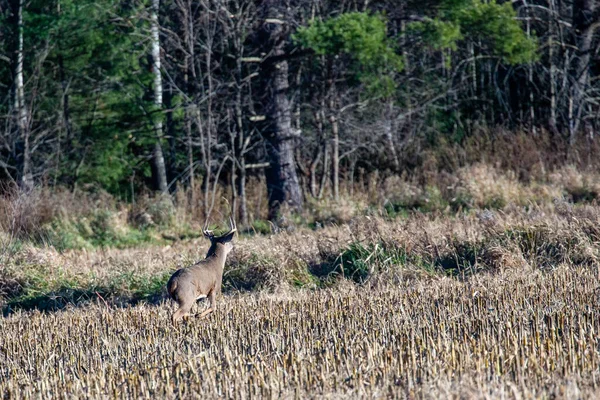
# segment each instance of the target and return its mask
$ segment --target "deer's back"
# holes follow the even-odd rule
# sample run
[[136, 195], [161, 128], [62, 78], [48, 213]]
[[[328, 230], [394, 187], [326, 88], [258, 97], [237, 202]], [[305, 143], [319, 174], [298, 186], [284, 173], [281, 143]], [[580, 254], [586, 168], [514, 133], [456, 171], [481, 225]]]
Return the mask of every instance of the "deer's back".
[[206, 260], [202, 260], [195, 265], [177, 270], [171, 277], [167, 285], [169, 295], [176, 301], [182, 296], [187, 295], [191, 295], [196, 298], [203, 295], [207, 295], [210, 291], [215, 289], [222, 272], [211, 263]]

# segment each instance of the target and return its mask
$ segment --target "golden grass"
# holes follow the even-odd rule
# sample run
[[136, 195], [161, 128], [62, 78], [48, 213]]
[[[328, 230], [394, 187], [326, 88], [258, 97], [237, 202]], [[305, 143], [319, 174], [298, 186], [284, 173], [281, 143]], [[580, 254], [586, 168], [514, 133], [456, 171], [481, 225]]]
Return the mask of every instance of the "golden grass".
[[[525, 270], [551, 268], [560, 263], [596, 267], [600, 256], [597, 244], [600, 238], [600, 206], [575, 206], [558, 201], [552, 208], [515, 208], [504, 211], [481, 211], [455, 216], [436, 214], [414, 214], [407, 218], [392, 220], [367, 216], [354, 218], [347, 224], [326, 226], [318, 231], [300, 227], [268, 236], [243, 236], [236, 239], [236, 248], [228, 260], [224, 280], [226, 289], [245, 288], [275, 289], [292, 285], [309, 288], [318, 286], [332, 263], [354, 243], [368, 248], [376, 245], [395, 257], [391, 262], [369, 260], [378, 275], [384, 273], [404, 279], [405, 275], [425, 276], [438, 270], [451, 269], [450, 273], [472, 273], [513, 268]], [[20, 250], [2, 254], [0, 276], [17, 284], [12, 294], [30, 290], [46, 297], [57, 296], [62, 289], [81, 290], [100, 290], [102, 295], [128, 300], [136, 288], [134, 282], [166, 276], [173, 271], [204, 257], [208, 244], [203, 237], [165, 245], [153, 244], [127, 249], [105, 248], [59, 251], [51, 247], [40, 247], [25, 243]], [[11, 299], [0, 292], [0, 306]]]
[[597, 302], [598, 270], [560, 265], [551, 273], [508, 270], [495, 274], [478, 275], [464, 282], [448, 278], [384, 285], [376, 289], [345, 286], [332, 290], [278, 294], [257, 294], [226, 296], [219, 305], [219, 312], [204, 320], [193, 320], [173, 330], [168, 321], [173, 306], [167, 302], [156, 306], [143, 305], [121, 309], [102, 305], [50, 314], [19, 312], [0, 321], [0, 391], [7, 398], [152, 398], [224, 397], [228, 398], [357, 397], [380, 398], [485, 398], [503, 396], [509, 398], [588, 397], [597, 395], [599, 356], [596, 337], [600, 328]]
[[[224, 281], [226, 295], [220, 300], [216, 314], [171, 328], [169, 316], [176, 306], [166, 299], [162, 280], [175, 270], [203, 257], [209, 244], [203, 238], [177, 240], [168, 245], [151, 242], [135, 248], [91, 248], [63, 251], [16, 239], [8, 224], [0, 235], [0, 300], [7, 316], [0, 320], [0, 389], [4, 398], [215, 398], [582, 398], [599, 397], [600, 233], [600, 175], [565, 167], [546, 175], [544, 180], [525, 182], [485, 164], [474, 164], [449, 177], [437, 176], [425, 186], [403, 177], [370, 182], [371, 189], [339, 202], [316, 202], [306, 205], [312, 225], [289, 226], [274, 235], [241, 235], [227, 264]], [[107, 228], [126, 234], [130, 228], [126, 208], [113, 203]], [[34, 203], [0, 201], [1, 212], [35, 213], [35, 206], [52, 197], [47, 192]], [[65, 213], [50, 205], [30, 220], [22, 219], [25, 228]], [[191, 216], [177, 204], [173, 216], [177, 224], [191, 223]], [[138, 204], [140, 212], [164, 211], [147, 199]], [[400, 211], [391, 208], [381, 211], [386, 203], [400, 204]], [[80, 215], [95, 211], [90, 201]], [[353, 279], [356, 271], [365, 279]], [[254, 209], [259, 216], [264, 204]]]
[[[46, 313], [18, 311], [0, 321], [0, 390], [7, 398], [58, 397], [115, 398], [180, 397], [272, 398], [311, 397], [490, 398], [564, 398], [597, 396], [599, 311], [598, 306], [598, 207], [588, 206], [552, 212], [481, 213], [455, 218], [418, 215], [395, 222], [367, 216], [342, 226], [330, 226], [315, 232], [304, 228], [265, 237], [241, 237], [226, 273], [247, 264], [250, 273], [261, 273], [267, 290], [252, 294], [229, 293], [219, 304], [219, 312], [203, 321], [193, 320], [173, 330], [168, 321], [174, 305], [169, 302], [118, 307], [119, 302], [99, 297], [87, 307], [68, 307], [60, 312]], [[165, 247], [151, 246], [139, 249], [57, 252], [50, 248], [25, 247], [12, 262], [12, 273], [25, 278], [28, 269], [43, 269], [49, 280], [65, 277], [105, 281], [123, 273], [152, 275], [166, 273], [203, 256], [205, 241], [197, 239]], [[339, 251], [352, 243], [381, 243], [426, 258], [463, 255], [461, 245], [484, 242], [477, 260], [484, 269], [460, 279], [438, 272], [425, 271], [410, 258], [405, 265], [385, 266], [360, 287], [342, 278], [334, 288], [313, 291], [289, 289], [288, 278], [310, 264], [323, 261], [322, 254]]]

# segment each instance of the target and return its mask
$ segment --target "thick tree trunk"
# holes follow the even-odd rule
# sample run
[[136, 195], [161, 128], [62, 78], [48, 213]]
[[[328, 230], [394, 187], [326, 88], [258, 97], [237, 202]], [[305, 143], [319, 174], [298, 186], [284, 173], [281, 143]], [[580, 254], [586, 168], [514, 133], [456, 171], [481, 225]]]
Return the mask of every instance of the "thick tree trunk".
[[11, 3], [13, 23], [16, 35], [14, 44], [13, 61], [14, 86], [13, 91], [13, 110], [15, 122], [18, 132], [16, 143], [16, 153], [18, 173], [18, 183], [22, 190], [29, 190], [33, 188], [33, 177], [31, 167], [30, 132], [28, 128], [27, 113], [27, 108], [25, 103], [23, 70], [24, 66], [23, 43], [23, 0], [13, 0]]
[[[267, 123], [264, 135], [267, 140], [267, 149], [270, 162], [270, 166], [266, 169], [266, 176], [269, 200], [269, 219], [274, 220], [278, 218], [280, 213], [280, 207], [285, 204], [293, 211], [300, 212], [302, 207], [302, 194], [296, 170], [294, 155], [295, 140], [297, 136], [296, 130], [292, 128], [290, 104], [288, 97], [289, 82], [288, 77], [288, 63], [284, 58], [274, 62], [267, 60], [265, 65], [267, 76], [268, 101], [266, 113]], [[264, 27], [265, 32], [269, 41], [272, 45], [271, 55], [276, 58], [284, 55], [285, 37], [284, 22], [278, 12], [278, 2], [272, 1], [268, 9]]]
[[583, 120], [584, 112], [587, 108], [587, 99], [589, 80], [589, 75], [591, 59], [595, 34], [600, 27], [600, 17], [597, 12], [597, 0], [575, 0], [573, 4], [573, 22], [576, 38], [576, 54], [574, 70], [575, 83], [573, 86], [572, 100], [573, 104], [573, 110], [570, 114], [571, 142], [574, 142], [574, 136], [579, 131], [582, 122], [587, 133], [591, 135], [591, 124]]
[[163, 117], [161, 112], [163, 99], [162, 98], [162, 84], [159, 35], [159, 26], [158, 17], [160, 0], [152, 0], [151, 17], [151, 42], [152, 70], [154, 77], [154, 102], [158, 111], [158, 115], [153, 115], [154, 127], [156, 138], [152, 155], [152, 172], [155, 189], [163, 193], [167, 193], [168, 189], [166, 169], [161, 141], [163, 133]]

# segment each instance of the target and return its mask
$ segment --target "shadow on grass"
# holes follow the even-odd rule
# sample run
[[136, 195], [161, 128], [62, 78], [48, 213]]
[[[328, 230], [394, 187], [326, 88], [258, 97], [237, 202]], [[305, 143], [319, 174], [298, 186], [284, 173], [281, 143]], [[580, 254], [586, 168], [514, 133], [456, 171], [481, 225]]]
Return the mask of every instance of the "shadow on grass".
[[12, 292], [6, 293], [4, 297], [8, 299], [2, 309], [4, 318], [19, 310], [27, 311], [36, 310], [43, 312], [54, 312], [70, 307], [80, 307], [91, 304], [102, 304], [112, 307], [126, 307], [140, 303], [157, 304], [167, 297], [166, 290], [166, 284], [170, 276], [170, 272], [159, 276], [138, 278], [128, 282], [128, 286], [123, 285], [123, 277], [111, 285], [101, 286], [79, 287], [66, 284], [62, 285], [55, 289], [47, 291], [42, 291], [30, 285], [22, 284], [13, 287]]
[[[3, 298], [8, 299], [2, 307], [2, 314], [5, 318], [18, 311], [31, 311], [36, 310], [47, 313], [56, 312], [68, 308], [76, 308], [83, 307], [93, 304], [115, 308], [123, 308], [142, 303], [156, 305], [169, 298], [166, 287], [171, 271], [162, 275], [151, 277], [146, 280], [130, 282], [130, 287], [123, 287], [122, 277], [111, 285], [83, 287], [76, 287], [66, 284], [52, 291], [41, 291], [32, 286], [24, 285], [16, 281], [10, 281], [10, 287], [0, 280], [0, 292]], [[247, 280], [230, 279], [223, 280], [223, 293], [228, 293], [244, 291], [251, 291], [256, 288], [256, 284]]]

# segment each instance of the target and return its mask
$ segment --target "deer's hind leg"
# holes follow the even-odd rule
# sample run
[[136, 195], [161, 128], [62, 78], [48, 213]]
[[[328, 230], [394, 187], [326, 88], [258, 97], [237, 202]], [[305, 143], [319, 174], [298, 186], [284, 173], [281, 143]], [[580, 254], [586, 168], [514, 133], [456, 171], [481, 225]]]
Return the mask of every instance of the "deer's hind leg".
[[194, 303], [194, 300], [190, 301], [186, 301], [178, 302], [179, 306], [178, 310], [173, 313], [172, 318], [172, 323], [175, 325], [179, 320], [183, 319], [187, 319], [190, 317], [191, 313], [191, 309]]
[[209, 307], [208, 309], [204, 311], [199, 315], [198, 314], [198, 318], [203, 318], [207, 316], [207, 315], [215, 310], [216, 302], [216, 293], [214, 289], [208, 294]]

